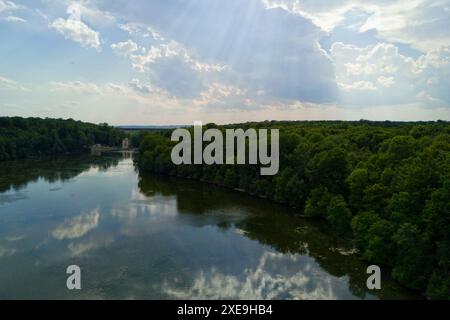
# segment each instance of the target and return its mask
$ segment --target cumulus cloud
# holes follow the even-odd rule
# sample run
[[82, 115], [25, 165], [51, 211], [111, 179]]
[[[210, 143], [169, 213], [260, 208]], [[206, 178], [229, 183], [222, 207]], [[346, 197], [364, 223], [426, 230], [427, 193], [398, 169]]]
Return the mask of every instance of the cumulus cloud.
[[360, 13], [359, 32], [365, 32], [374, 29], [380, 37], [387, 41], [404, 43], [424, 52], [450, 45], [450, 0], [413, 0], [409, 1], [395, 0], [339, 0], [335, 1], [323, 0], [262, 0], [267, 9], [279, 8], [302, 16], [310, 20], [316, 25], [329, 32], [338, 26], [344, 24], [348, 17], [355, 13]]
[[92, 2], [73, 2], [68, 5], [67, 12], [71, 17], [73, 17], [77, 20], [83, 20], [93, 25], [100, 26], [108, 26], [113, 25], [116, 21], [116, 17], [108, 11], [101, 10], [96, 7], [92, 5]]
[[359, 31], [376, 30], [380, 37], [389, 41], [394, 42], [406, 43], [419, 50], [426, 52], [430, 50], [436, 50], [442, 47], [450, 45], [450, 10], [449, 12], [450, 1], [446, 0], [435, 1], [429, 0], [400, 1], [398, 0], [391, 3], [381, 3], [370, 11], [370, 7], [366, 9], [371, 13], [366, 22], [361, 27]]
[[151, 38], [151, 39], [159, 41], [163, 41], [165, 40], [163, 36], [157, 31], [152, 27], [141, 23], [128, 22], [130, 23], [120, 24], [119, 27], [120, 29], [126, 32], [131, 36], [147, 38]]
[[169, 41], [169, 42], [160, 44], [159, 46], [153, 46], [147, 51], [142, 54], [132, 56], [131, 58], [134, 68], [142, 72], [149, 70], [152, 64], [156, 63], [160, 59], [177, 57], [185, 63], [192, 69], [199, 72], [220, 72], [226, 69], [226, 66], [218, 64], [210, 64], [194, 59], [189, 53], [187, 49], [175, 41]]
[[128, 56], [139, 49], [138, 45], [133, 41], [131, 40], [127, 40], [129, 41], [116, 43], [111, 45], [112, 50], [118, 55], [121, 56]]
[[70, 4], [67, 9], [67, 13], [69, 16], [67, 19], [59, 18], [53, 21], [49, 26], [51, 28], [55, 30], [69, 40], [79, 43], [84, 47], [91, 47], [100, 51], [101, 45], [99, 32], [95, 31], [82, 21], [83, 14], [92, 19], [96, 19], [101, 16], [98, 11], [87, 8], [80, 3]]
[[134, 69], [142, 73], [148, 72], [152, 83], [158, 87], [180, 98], [191, 97], [197, 96], [202, 90], [206, 88], [208, 75], [204, 74], [219, 73], [227, 69], [226, 65], [208, 63], [198, 60], [191, 56], [187, 49], [180, 44], [172, 40], [149, 48], [140, 53], [130, 55], [131, 62]]
[[[197, 97], [214, 83], [222, 83], [248, 89], [252, 92], [265, 92], [267, 97], [274, 99], [300, 100], [310, 102], [335, 102], [338, 88], [334, 80], [333, 64], [327, 53], [322, 49], [318, 40], [326, 34], [305, 18], [290, 14], [283, 10], [266, 10], [260, 0], [241, 1], [237, 0], [224, 1], [212, 0], [207, 2], [197, 2], [188, 5], [178, 0], [176, 6], [191, 13], [208, 12], [202, 19], [194, 19], [191, 14], [177, 15], [172, 6], [160, 1], [138, 5], [141, 10], [150, 13], [146, 20], [152, 22], [155, 30], [164, 30], [164, 41], [152, 42], [145, 52], [131, 55], [132, 65], [138, 71], [148, 73], [152, 83], [181, 98], [188, 97]], [[132, 35], [141, 34], [145, 29], [142, 25], [128, 24], [121, 27]], [[151, 15], [155, 12], [159, 12], [157, 18]], [[178, 20], [176, 24], [172, 24], [174, 19]]]
[[444, 88], [450, 85], [450, 47], [433, 50], [415, 59], [401, 54], [397, 46], [387, 43], [379, 43], [375, 45], [364, 47], [340, 43], [334, 43], [331, 49], [331, 54], [336, 66], [336, 77], [339, 85], [343, 91], [343, 98], [345, 103], [356, 104], [396, 104], [417, 102], [421, 99], [426, 99], [426, 106], [450, 106], [450, 96]]
[[298, 14], [312, 21], [316, 25], [320, 27], [325, 31], [329, 32], [342, 22], [345, 18], [345, 14], [352, 9], [353, 5], [352, 1], [344, 1], [340, 0], [336, 1], [329, 1], [317, 0], [313, 1], [285, 0], [261, 0], [267, 9], [273, 9], [280, 8], [287, 11]]
[[384, 76], [380, 76], [377, 80], [378, 83], [384, 87], [388, 88], [395, 84], [395, 78], [393, 76], [389, 77]]
[[192, 101], [192, 104], [197, 107], [208, 107], [209, 109], [213, 108], [227, 110], [235, 110], [255, 108], [257, 104], [253, 97], [255, 95], [250, 93], [247, 89], [232, 85], [215, 82], [209, 85], [205, 90], [200, 93], [200, 97], [196, 98]]
[[61, 34], [67, 39], [80, 43], [84, 47], [91, 47], [100, 50], [101, 45], [99, 33], [93, 30], [82, 21], [69, 18], [69, 19], [58, 18], [49, 26], [54, 29]]

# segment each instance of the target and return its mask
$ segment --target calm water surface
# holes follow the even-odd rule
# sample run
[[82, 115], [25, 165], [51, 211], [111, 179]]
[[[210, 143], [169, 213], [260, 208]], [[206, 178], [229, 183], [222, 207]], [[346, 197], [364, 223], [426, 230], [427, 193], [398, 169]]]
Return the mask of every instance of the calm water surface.
[[[405, 299], [418, 297], [398, 286], [387, 277], [383, 277], [383, 290], [369, 293], [365, 286], [367, 265], [356, 256], [349, 244], [335, 236], [321, 224], [296, 217], [290, 209], [238, 193], [195, 182], [139, 175], [134, 168], [132, 160], [121, 155], [111, 155], [99, 157], [62, 158], [45, 162], [27, 161], [3, 163], [0, 169], [0, 299], [215, 299], [219, 298], [244, 299]], [[73, 292], [66, 289], [66, 267], [75, 264], [82, 268], [82, 291]]]

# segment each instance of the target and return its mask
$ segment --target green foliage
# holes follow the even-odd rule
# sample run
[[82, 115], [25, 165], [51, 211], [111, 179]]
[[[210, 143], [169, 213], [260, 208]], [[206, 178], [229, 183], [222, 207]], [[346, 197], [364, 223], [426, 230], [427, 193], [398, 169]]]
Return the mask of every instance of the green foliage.
[[409, 287], [419, 290], [427, 285], [427, 280], [430, 276], [431, 270], [428, 270], [429, 266], [427, 262], [431, 257], [428, 252], [429, 243], [423, 239], [419, 227], [409, 223], [403, 223], [392, 238], [397, 248], [396, 262], [393, 271], [393, 277], [402, 283], [408, 283]]
[[366, 236], [367, 244], [364, 250], [364, 255], [366, 259], [375, 263], [382, 265], [389, 265], [390, 259], [393, 255], [394, 246], [391, 240], [393, 229], [394, 231], [394, 225], [390, 222], [386, 220], [380, 219], [371, 225]]
[[99, 144], [113, 146], [119, 146], [125, 134], [121, 131], [105, 124], [97, 125], [71, 120], [51, 119], [8, 117], [0, 117], [0, 161], [11, 160], [70, 153], [80, 153], [86, 151], [94, 144]]
[[426, 290], [426, 294], [430, 299], [441, 300], [450, 300], [450, 277], [448, 273], [446, 274], [438, 272], [434, 272], [430, 278], [428, 286]]
[[332, 197], [331, 195], [325, 187], [319, 187], [312, 190], [311, 195], [308, 199], [305, 207], [304, 212], [307, 217], [316, 218], [323, 218], [327, 217], [328, 204], [330, 204]]
[[[324, 219], [339, 233], [351, 236], [364, 259], [391, 268], [393, 277], [407, 287], [421, 291], [432, 299], [448, 299], [450, 294], [450, 127], [447, 122], [411, 123], [379, 122], [359, 121], [361, 122], [273, 122], [250, 123], [233, 126], [216, 127], [222, 130], [235, 127], [244, 129], [251, 128], [280, 129], [280, 171], [276, 177], [259, 177], [259, 166], [246, 165], [238, 166], [174, 166], [169, 159], [173, 144], [168, 133], [154, 133], [141, 138], [141, 151], [138, 163], [141, 170], [189, 178], [198, 179], [236, 189], [294, 207], [308, 217]], [[3, 146], [0, 141], [0, 155]]]
[[312, 157], [308, 166], [309, 172], [309, 176], [313, 185], [326, 187], [330, 192], [338, 194], [346, 192], [346, 186], [345, 181], [348, 176], [348, 161], [346, 152], [341, 148], [334, 147], [330, 150], [326, 150], [312, 156]]
[[359, 211], [362, 207], [362, 201], [364, 194], [365, 189], [370, 185], [369, 172], [367, 168], [362, 168], [360, 169], [355, 169], [350, 175], [347, 179], [348, 184], [350, 189], [349, 200], [351, 205], [354, 210]]
[[352, 219], [351, 223], [351, 227], [353, 231], [354, 240], [356, 247], [362, 251], [368, 246], [369, 240], [368, 236], [370, 228], [378, 221], [379, 221], [379, 217], [375, 213], [371, 212], [363, 212], [358, 214]]
[[387, 150], [386, 149], [385, 157], [389, 158], [392, 161], [396, 161], [400, 160], [405, 159], [415, 154], [415, 147], [416, 141], [413, 137], [409, 136], [396, 136], [386, 142], [386, 146]]
[[340, 234], [344, 234], [348, 232], [350, 228], [350, 223], [352, 215], [343, 196], [341, 194], [336, 196], [332, 197], [327, 208], [327, 212], [326, 216], [327, 220]]

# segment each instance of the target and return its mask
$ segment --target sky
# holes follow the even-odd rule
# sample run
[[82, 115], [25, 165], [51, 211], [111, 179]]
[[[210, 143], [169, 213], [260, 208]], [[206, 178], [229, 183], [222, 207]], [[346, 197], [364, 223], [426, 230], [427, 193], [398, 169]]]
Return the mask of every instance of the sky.
[[0, 116], [70, 118], [97, 123], [106, 122], [115, 125], [144, 125], [191, 124], [195, 121], [226, 123], [271, 120], [400, 120], [405, 121], [450, 120], [450, 0], [149, 0], [0, 0]]

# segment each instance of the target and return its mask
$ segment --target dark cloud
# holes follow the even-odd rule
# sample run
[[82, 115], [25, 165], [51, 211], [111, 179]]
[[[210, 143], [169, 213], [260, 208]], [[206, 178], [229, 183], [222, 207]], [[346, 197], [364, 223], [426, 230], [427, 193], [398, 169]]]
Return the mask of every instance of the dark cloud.
[[[166, 38], [181, 43], [195, 60], [211, 64], [226, 64], [231, 68], [220, 74], [221, 81], [247, 88], [256, 92], [260, 90], [275, 98], [298, 100], [310, 102], [330, 102], [335, 100], [337, 89], [332, 62], [318, 44], [318, 40], [323, 36], [323, 31], [304, 18], [280, 9], [266, 10], [261, 0], [235, 0], [181, 1], [175, 0], [165, 1], [136, 1], [120, 6], [121, 0], [114, 4], [118, 8], [126, 8], [125, 14], [127, 18], [151, 25]], [[158, 60], [151, 68], [151, 77], [155, 84], [174, 94], [185, 97], [198, 95], [210, 80], [211, 74], [198, 72], [181, 59], [172, 57]]]

